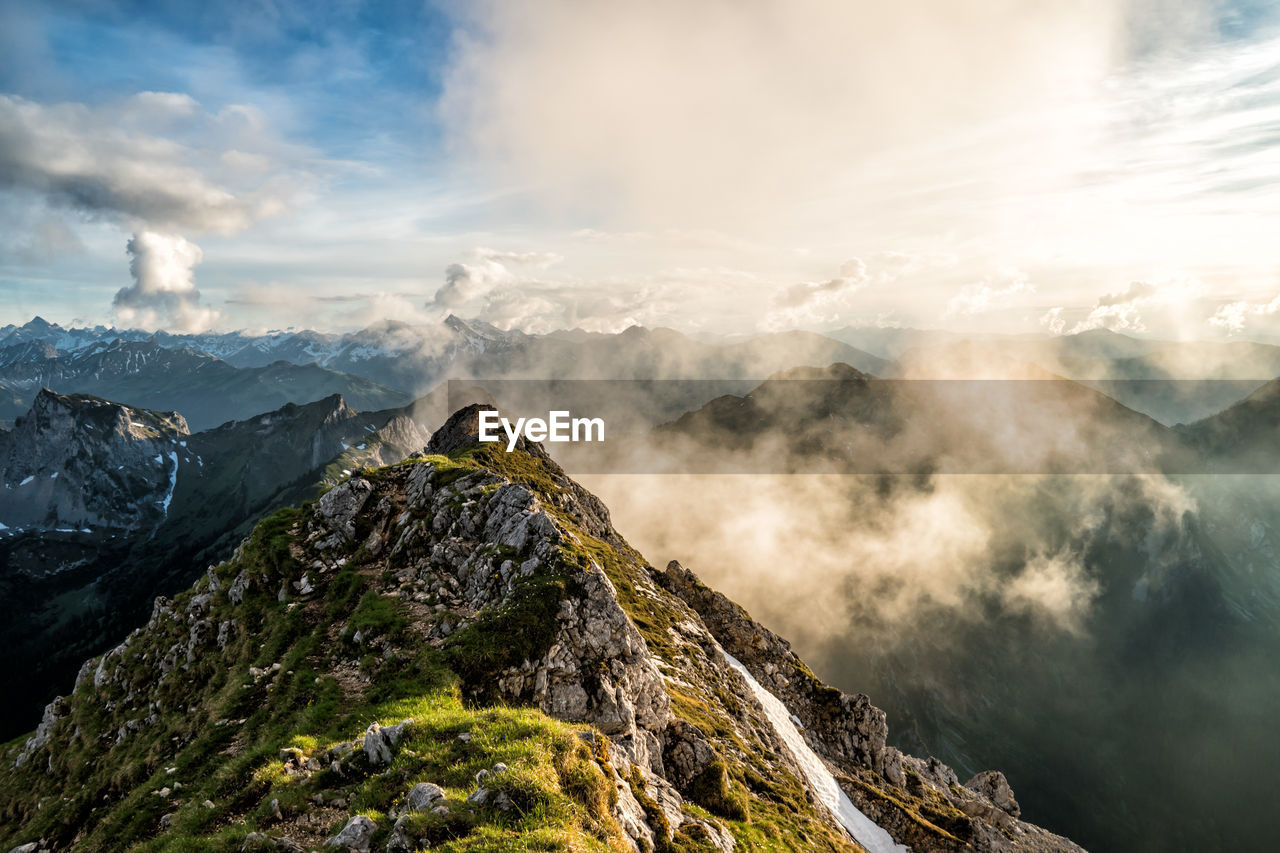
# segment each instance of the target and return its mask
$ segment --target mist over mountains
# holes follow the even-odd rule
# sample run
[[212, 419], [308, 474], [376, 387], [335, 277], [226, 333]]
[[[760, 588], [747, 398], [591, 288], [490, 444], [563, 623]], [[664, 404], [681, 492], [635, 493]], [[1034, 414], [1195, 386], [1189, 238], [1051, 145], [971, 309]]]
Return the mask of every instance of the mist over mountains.
[[845, 341], [803, 332], [715, 343], [664, 330], [528, 335], [452, 318], [438, 326], [387, 325], [347, 335], [297, 333], [184, 336], [59, 328], [39, 321], [0, 330], [0, 376], [15, 424], [0, 434], [0, 543], [6, 643], [16, 664], [3, 726], [10, 736], [34, 726], [42, 704], [67, 688], [83, 658], [102, 652], [145, 621], [156, 595], [174, 595], [230, 554], [262, 517], [419, 453], [452, 411], [470, 399], [515, 412], [554, 403], [628, 424], [629, 468], [575, 469], [572, 449], [550, 448], [608, 503], [627, 535], [656, 560], [686, 559], [765, 622], [789, 635], [818, 672], [845, 690], [863, 690], [887, 710], [894, 747], [939, 758], [965, 776], [996, 766], [1007, 772], [1029, 817], [1095, 850], [1179, 850], [1227, 844], [1250, 850], [1276, 830], [1265, 803], [1278, 746], [1262, 709], [1280, 700], [1269, 663], [1280, 650], [1280, 523], [1270, 477], [1192, 473], [1273, 471], [1278, 380], [1268, 379], [1274, 348], [1263, 344], [1170, 344], [1105, 333], [1002, 341], [905, 330], [843, 330]]

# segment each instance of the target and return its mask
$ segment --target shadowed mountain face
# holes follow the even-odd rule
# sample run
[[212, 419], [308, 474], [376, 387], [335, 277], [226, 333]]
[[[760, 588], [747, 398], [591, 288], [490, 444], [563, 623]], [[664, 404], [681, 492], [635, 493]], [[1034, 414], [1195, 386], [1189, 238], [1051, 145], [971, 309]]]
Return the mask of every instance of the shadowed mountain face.
[[[887, 709], [893, 744], [934, 754], [965, 772], [998, 765], [1045, 824], [1097, 850], [1264, 849], [1280, 827], [1267, 802], [1280, 745], [1265, 711], [1280, 702], [1280, 677], [1271, 663], [1280, 652], [1279, 510], [1276, 476], [1183, 476], [1162, 467], [1190, 451], [1226, 466], [1240, 454], [1255, 460], [1254, 470], [1275, 470], [1270, 389], [1203, 423], [1175, 432], [1077, 384], [1043, 381], [1045, 419], [1025, 420], [999, 400], [934, 393], [950, 383], [886, 383], [839, 368], [769, 381], [744, 397], [722, 398], [654, 432], [653, 454], [669, 454], [668, 471], [734, 471], [733, 477], [627, 477], [596, 485], [647, 552], [696, 558], [704, 574], [795, 638], [807, 657], [842, 686], [868, 690]], [[1019, 476], [969, 476], [989, 460], [1059, 460], [1063, 467], [1024, 468]], [[1089, 455], [1135, 467], [1074, 476]], [[904, 462], [884, 470], [839, 467], [861, 459]], [[822, 472], [825, 468], [852, 476], [762, 476], [767, 472]]]
[[1280, 428], [1280, 380], [1272, 380], [1240, 402], [1216, 414], [1179, 429], [1184, 440], [1199, 454], [1221, 460], [1224, 466], [1237, 473], [1271, 472], [1277, 453], [1277, 439]]
[[[7, 734], [20, 729], [52, 694], [72, 677], [77, 661], [115, 641], [143, 619], [155, 595], [182, 588], [211, 561], [223, 558], [266, 511], [311, 497], [352, 470], [395, 462], [421, 449], [428, 438], [424, 423], [399, 410], [359, 414], [336, 395], [308, 405], [294, 406], [189, 435], [181, 416], [140, 410], [90, 397], [57, 395], [45, 390], [12, 434], [0, 434], [0, 508], [6, 529], [0, 531], [0, 551], [5, 569], [0, 579], [4, 611], [0, 635], [14, 662], [2, 684], [11, 699], [0, 719]], [[416, 412], [427, 415], [433, 408], [425, 403]]]
[[172, 495], [172, 485], [177, 463], [172, 454], [189, 434], [185, 420], [175, 412], [163, 413], [126, 407], [93, 397], [57, 395], [45, 389], [38, 395], [29, 414], [19, 420], [13, 433], [0, 435], [0, 517], [9, 536], [30, 529], [94, 533], [96, 538], [152, 531], [165, 518]]
[[71, 693], [50, 703], [36, 732], [3, 750], [0, 843], [86, 851], [145, 848], [410, 850], [440, 846], [474, 850], [859, 851], [1080, 853], [1076, 845], [1029, 822], [1002, 773], [987, 770], [965, 781], [938, 760], [913, 757], [887, 745], [884, 715], [865, 695], [848, 695], [823, 683], [779, 637], [677, 563], [655, 569], [614, 530], [604, 504], [569, 478], [533, 443], [509, 453], [476, 442], [477, 407], [459, 411], [430, 441], [431, 454], [346, 479], [313, 504], [271, 515], [235, 552], [175, 599], [157, 598], [149, 621], [103, 657], [85, 661]]

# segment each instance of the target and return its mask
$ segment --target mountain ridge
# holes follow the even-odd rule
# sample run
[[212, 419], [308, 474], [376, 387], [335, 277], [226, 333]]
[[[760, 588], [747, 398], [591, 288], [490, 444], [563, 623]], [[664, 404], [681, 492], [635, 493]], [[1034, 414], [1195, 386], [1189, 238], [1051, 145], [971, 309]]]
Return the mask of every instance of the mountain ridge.
[[[151, 620], [115, 649], [84, 664], [72, 695], [51, 702], [35, 735], [7, 746], [6, 840], [45, 849], [243, 849], [413, 849], [421, 842], [453, 850], [496, 849], [536, 843], [543, 849], [626, 850], [861, 849], [1078, 851], [1070, 842], [1022, 821], [1003, 776], [984, 773], [964, 785], [938, 761], [911, 758], [884, 746], [884, 716], [863, 696], [848, 696], [821, 683], [782, 641], [676, 564], [655, 570], [613, 530], [607, 508], [530, 443], [511, 454], [475, 442], [475, 406], [459, 411], [433, 436], [428, 450], [450, 450], [355, 474], [308, 507], [282, 511], [258, 527], [236, 554], [175, 600], [157, 599]], [[797, 725], [770, 715], [750, 682], [776, 690], [826, 769], [805, 769], [779, 728]], [[815, 772], [878, 822], [851, 828], [849, 814], [833, 812], [815, 786]]]
[[154, 595], [184, 588], [209, 561], [223, 559], [267, 511], [310, 498], [358, 467], [396, 462], [422, 447], [439, 420], [423, 424], [414, 418], [432, 415], [432, 406], [358, 414], [338, 394], [304, 405], [288, 404], [276, 410], [189, 435], [181, 416], [146, 411], [86, 396], [67, 396], [44, 391], [13, 433], [0, 432], [0, 504], [6, 529], [0, 529], [0, 599], [5, 603], [0, 638], [8, 646], [13, 667], [2, 677], [11, 697], [0, 716], [6, 734], [73, 676], [80, 659], [115, 642], [144, 619]]

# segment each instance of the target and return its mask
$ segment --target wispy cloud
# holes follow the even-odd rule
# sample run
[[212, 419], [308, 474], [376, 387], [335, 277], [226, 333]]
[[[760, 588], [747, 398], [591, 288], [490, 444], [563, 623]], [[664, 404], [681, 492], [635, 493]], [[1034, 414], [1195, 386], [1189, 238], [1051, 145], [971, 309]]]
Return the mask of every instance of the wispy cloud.
[[220, 151], [197, 148], [163, 133], [181, 127], [185, 137], [195, 136], [193, 125], [227, 123], [252, 126], [261, 120], [251, 109], [233, 107], [216, 116], [205, 115], [189, 96], [173, 93], [143, 92], [121, 102], [95, 109], [78, 103], [44, 104], [0, 94], [0, 187], [36, 192], [54, 203], [87, 215], [111, 219], [131, 228], [145, 226], [221, 232], [239, 231], [261, 216], [281, 211], [287, 199], [285, 183], [265, 181], [262, 176], [268, 158], [231, 149]]
[[1019, 270], [1005, 270], [996, 276], [979, 282], [967, 285], [956, 295], [948, 301], [945, 313], [947, 316], [960, 315], [971, 315], [987, 313], [1017, 295], [1035, 293], [1035, 288]]

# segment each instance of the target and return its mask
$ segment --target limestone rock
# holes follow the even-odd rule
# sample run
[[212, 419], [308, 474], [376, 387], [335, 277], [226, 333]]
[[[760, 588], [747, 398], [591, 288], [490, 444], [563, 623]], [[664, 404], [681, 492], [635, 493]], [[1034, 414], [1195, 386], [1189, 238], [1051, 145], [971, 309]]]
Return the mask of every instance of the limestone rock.
[[394, 756], [395, 750], [406, 730], [411, 724], [411, 720], [405, 720], [398, 724], [384, 727], [374, 723], [369, 726], [363, 739], [363, 748], [366, 758], [373, 767], [383, 767], [390, 764]]
[[369, 853], [374, 835], [377, 831], [377, 823], [362, 815], [353, 816], [340, 832], [325, 842], [326, 847], [349, 851], [353, 853]]
[[988, 799], [999, 808], [1013, 817], [1019, 817], [1021, 812], [1020, 807], [1008, 782], [1003, 773], [999, 771], [990, 770], [978, 773], [965, 784], [966, 788], [982, 795]]
[[408, 793], [407, 800], [409, 810], [418, 812], [429, 810], [436, 802], [443, 799], [445, 795], [444, 791], [439, 786], [432, 783], [418, 783]]

